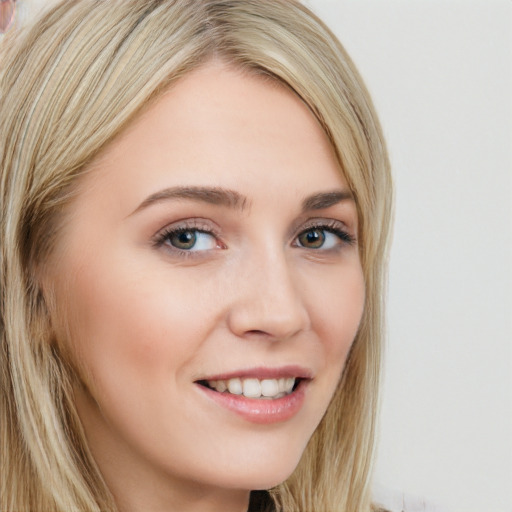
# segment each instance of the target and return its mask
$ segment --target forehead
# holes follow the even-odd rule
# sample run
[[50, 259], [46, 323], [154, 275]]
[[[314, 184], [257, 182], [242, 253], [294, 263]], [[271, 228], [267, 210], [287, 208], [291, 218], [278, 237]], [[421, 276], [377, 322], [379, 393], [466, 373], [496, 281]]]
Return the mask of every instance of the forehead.
[[211, 62], [184, 76], [127, 128], [102, 154], [93, 165], [85, 184], [115, 187], [126, 196], [126, 200], [131, 204], [139, 202], [160, 189], [175, 185], [221, 186], [238, 190], [247, 195], [254, 191], [254, 180], [267, 182], [269, 194], [275, 188], [299, 191], [310, 188], [335, 188], [345, 184], [333, 148], [316, 118], [298, 96], [276, 81], [253, 75], [218, 62]]

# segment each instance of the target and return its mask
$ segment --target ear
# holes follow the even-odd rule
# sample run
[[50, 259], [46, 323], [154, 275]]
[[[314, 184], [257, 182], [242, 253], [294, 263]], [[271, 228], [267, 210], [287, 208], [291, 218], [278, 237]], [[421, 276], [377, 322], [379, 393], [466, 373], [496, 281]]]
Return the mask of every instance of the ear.
[[38, 344], [40, 349], [48, 348], [55, 344], [56, 338], [52, 324], [50, 308], [48, 306], [48, 301], [42, 288], [35, 283], [34, 284], [34, 288], [32, 292], [31, 303], [30, 305], [31, 317], [29, 322], [32, 338], [35, 344]]

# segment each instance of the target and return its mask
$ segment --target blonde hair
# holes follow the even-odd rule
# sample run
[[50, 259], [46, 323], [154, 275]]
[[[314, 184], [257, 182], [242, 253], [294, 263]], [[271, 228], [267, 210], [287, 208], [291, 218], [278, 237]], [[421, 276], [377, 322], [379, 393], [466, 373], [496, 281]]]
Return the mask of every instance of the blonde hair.
[[71, 388], [73, 373], [53, 339], [47, 305], [37, 281], [37, 270], [49, 255], [58, 232], [64, 206], [72, 199], [74, 182], [87, 169], [87, 165], [143, 109], [182, 76], [214, 56], [250, 72], [272, 77], [290, 87], [309, 107], [325, 129], [356, 200], [360, 223], [361, 258], [366, 286], [366, 303], [362, 321], [338, 388], [324, 418], [309, 443], [297, 468], [288, 480], [268, 492], [254, 492], [250, 510], [360, 512], [370, 510], [370, 478], [373, 455], [382, 337], [382, 302], [386, 250], [391, 210], [391, 182], [385, 145], [374, 109], [360, 76], [340, 43], [319, 19], [296, 0], [64, 0], [26, 32], [7, 34], [0, 50], [0, 140], [1, 340], [0, 363], [1, 411], [0, 468], [2, 473], [0, 508], [3, 512], [53, 511], [116, 511], [115, 504], [90, 454], [74, 406]]

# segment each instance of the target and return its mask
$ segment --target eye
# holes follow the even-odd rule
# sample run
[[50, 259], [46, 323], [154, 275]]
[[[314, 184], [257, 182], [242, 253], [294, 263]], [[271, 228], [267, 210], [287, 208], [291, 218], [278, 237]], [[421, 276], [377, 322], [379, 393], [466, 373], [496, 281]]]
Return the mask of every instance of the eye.
[[180, 228], [168, 231], [161, 236], [161, 243], [182, 251], [192, 252], [205, 251], [215, 249], [218, 245], [216, 237], [210, 232], [189, 228]]
[[301, 232], [297, 238], [297, 245], [308, 249], [319, 250], [317, 249], [327, 250], [334, 249], [344, 244], [353, 244], [356, 240], [348, 233], [339, 227], [336, 222], [336, 226], [313, 226]]
[[326, 231], [326, 230], [316, 228], [314, 229], [310, 229], [302, 233], [298, 237], [298, 241], [300, 246], [307, 248], [314, 249], [330, 249], [336, 247], [340, 242], [337, 236], [332, 233]]

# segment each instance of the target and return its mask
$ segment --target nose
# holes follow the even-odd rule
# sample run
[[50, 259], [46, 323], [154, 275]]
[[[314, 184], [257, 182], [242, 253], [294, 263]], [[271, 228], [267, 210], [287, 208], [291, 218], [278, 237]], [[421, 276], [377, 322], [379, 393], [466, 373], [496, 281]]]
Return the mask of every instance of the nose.
[[299, 333], [308, 329], [310, 325], [310, 318], [298, 277], [291, 265], [286, 261], [286, 254], [266, 255], [252, 256], [252, 264], [248, 264], [247, 259], [241, 265], [243, 271], [239, 273], [240, 278], [236, 280], [233, 298], [228, 314], [228, 324], [231, 331], [239, 337], [246, 338], [260, 337], [277, 341], [291, 338]]

